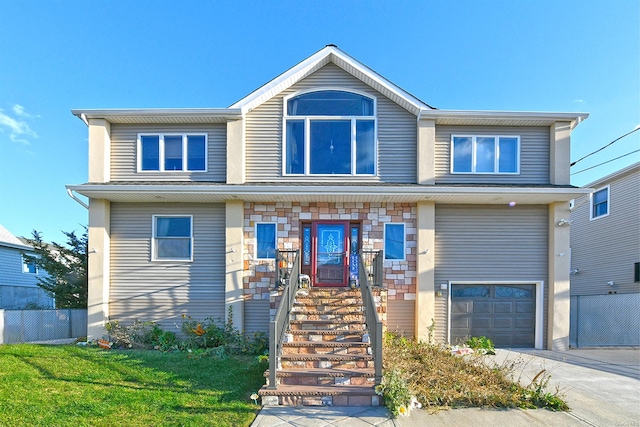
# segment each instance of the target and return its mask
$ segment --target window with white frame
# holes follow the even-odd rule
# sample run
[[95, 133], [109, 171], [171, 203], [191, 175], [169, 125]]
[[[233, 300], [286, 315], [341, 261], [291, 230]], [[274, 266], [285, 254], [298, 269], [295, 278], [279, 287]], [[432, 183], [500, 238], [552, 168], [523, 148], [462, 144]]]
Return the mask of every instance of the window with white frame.
[[207, 138], [206, 134], [140, 134], [138, 137], [138, 171], [162, 171], [160, 172], [186, 171], [205, 172], [207, 167]]
[[153, 215], [153, 242], [152, 246], [153, 260], [168, 260], [191, 261], [193, 249], [193, 235], [192, 216], [181, 216]]
[[603, 188], [598, 190], [591, 194], [591, 215], [590, 219], [594, 219], [602, 217], [609, 215], [609, 191], [611, 187], [607, 186]]
[[405, 223], [386, 223], [384, 226], [384, 260], [405, 260], [405, 249], [406, 245], [405, 230]]
[[277, 225], [274, 223], [256, 223], [255, 228], [256, 243], [255, 248], [255, 255], [256, 259], [275, 259], [275, 255], [277, 234]]
[[23, 263], [23, 273], [36, 274], [38, 273], [38, 268], [34, 256], [28, 255], [23, 255], [22, 259]]
[[283, 174], [288, 175], [376, 175], [376, 103], [374, 98], [351, 92], [339, 90], [320, 90], [301, 94], [285, 100], [285, 116]]
[[452, 135], [451, 162], [451, 173], [490, 174], [519, 174], [520, 142], [520, 136], [482, 136]]

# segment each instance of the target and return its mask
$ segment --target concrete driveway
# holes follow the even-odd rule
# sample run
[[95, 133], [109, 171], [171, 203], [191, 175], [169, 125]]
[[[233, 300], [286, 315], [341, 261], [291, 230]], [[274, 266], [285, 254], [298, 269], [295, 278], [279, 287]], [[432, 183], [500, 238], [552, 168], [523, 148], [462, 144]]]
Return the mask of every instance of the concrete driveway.
[[431, 413], [427, 410], [417, 410], [412, 412], [410, 417], [394, 419], [395, 424], [403, 427], [451, 425], [538, 426], [640, 426], [640, 348], [625, 348], [623, 349], [576, 349], [564, 352], [533, 350], [511, 351], [499, 349], [493, 360], [499, 364], [514, 360], [518, 360], [520, 368], [517, 373], [523, 385], [529, 384], [535, 375], [544, 369], [550, 374], [549, 390], [554, 391], [557, 386], [571, 408], [571, 412], [554, 412], [546, 410], [496, 410], [472, 408], [464, 409], [455, 409]]

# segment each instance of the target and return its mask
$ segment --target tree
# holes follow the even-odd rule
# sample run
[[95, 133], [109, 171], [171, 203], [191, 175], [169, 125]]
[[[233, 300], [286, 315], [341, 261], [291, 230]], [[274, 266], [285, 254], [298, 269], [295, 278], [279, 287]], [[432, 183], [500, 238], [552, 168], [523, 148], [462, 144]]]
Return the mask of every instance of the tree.
[[32, 257], [37, 267], [47, 272], [47, 276], [38, 277], [38, 285], [49, 295], [55, 298], [57, 308], [87, 308], [88, 278], [87, 272], [88, 268], [88, 239], [87, 228], [84, 226], [84, 234], [79, 237], [73, 232], [63, 232], [67, 238], [66, 246], [54, 242], [50, 244], [44, 242], [40, 232], [33, 230], [31, 239], [26, 239], [28, 243], [34, 247], [34, 252], [23, 255]]

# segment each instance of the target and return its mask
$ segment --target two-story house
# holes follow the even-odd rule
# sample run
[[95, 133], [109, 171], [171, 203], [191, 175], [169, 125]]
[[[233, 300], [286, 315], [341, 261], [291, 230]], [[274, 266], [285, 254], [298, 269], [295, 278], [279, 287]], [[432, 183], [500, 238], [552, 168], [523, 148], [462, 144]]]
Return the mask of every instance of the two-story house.
[[47, 273], [38, 269], [32, 258], [33, 247], [15, 236], [0, 224], [0, 309], [48, 308], [53, 308], [55, 303], [53, 298], [37, 285], [39, 279]]
[[153, 320], [171, 329], [184, 313], [195, 318], [226, 318], [231, 308], [234, 326], [246, 330], [264, 327], [274, 313], [269, 301], [275, 284], [275, 250], [299, 250], [301, 269], [313, 286], [346, 287], [359, 267], [352, 255], [375, 252], [382, 256], [382, 317], [388, 327], [425, 339], [433, 325], [435, 339], [455, 343], [470, 335], [491, 337], [497, 346], [566, 349], [569, 343], [569, 228], [558, 224], [569, 218], [569, 201], [589, 192], [569, 185], [570, 134], [588, 114], [578, 113], [438, 110], [420, 100], [331, 44], [327, 46], [227, 108], [78, 110], [72, 112], [89, 127], [89, 182], [66, 188], [89, 198], [89, 259], [89, 339], [103, 336], [105, 321]]
[[571, 217], [571, 345], [579, 347], [590, 346], [640, 346], [640, 258], [640, 161], [586, 185], [593, 193], [574, 199]]

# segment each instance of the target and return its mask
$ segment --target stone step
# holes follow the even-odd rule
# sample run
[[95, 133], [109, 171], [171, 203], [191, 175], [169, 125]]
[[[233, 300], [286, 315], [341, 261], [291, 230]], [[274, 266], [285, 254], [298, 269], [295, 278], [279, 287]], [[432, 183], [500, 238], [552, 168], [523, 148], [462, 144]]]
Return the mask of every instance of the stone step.
[[292, 342], [283, 343], [283, 354], [370, 354], [369, 343], [357, 342], [306, 341], [294, 341]]
[[329, 298], [297, 298], [294, 303], [294, 307], [310, 307], [312, 308], [320, 306], [337, 307], [358, 307], [362, 306], [362, 300], [354, 298], [337, 298], [333, 299]]
[[288, 333], [292, 334], [294, 342], [299, 341], [326, 342], [362, 342], [365, 332], [364, 330], [358, 331], [325, 330], [324, 330], [289, 330]]
[[282, 369], [300, 369], [302, 370], [315, 368], [328, 369], [349, 369], [374, 368], [374, 360], [371, 355], [353, 354], [282, 354], [280, 360]]
[[[374, 369], [367, 368], [359, 369], [319, 369], [312, 369], [301, 370], [293, 369], [282, 369], [277, 372], [277, 378], [278, 384], [289, 385], [318, 385], [359, 386], [366, 385], [373, 386], [375, 379], [375, 373]], [[267, 380], [267, 386], [268, 384], [269, 373], [267, 369], [264, 375]]]
[[361, 305], [313, 305], [306, 306], [298, 305], [294, 305], [292, 308], [292, 313], [301, 314], [310, 314], [308, 315], [317, 314], [357, 314], [364, 313], [364, 307]]
[[364, 314], [359, 312], [353, 313], [322, 314], [318, 313], [312, 314], [301, 312], [292, 312], [291, 314], [292, 320], [341, 320], [355, 322], [364, 322]]
[[351, 331], [361, 331], [365, 329], [365, 326], [362, 320], [353, 320], [332, 319], [328, 320], [290, 320], [290, 330], [328, 330]]
[[301, 385], [279, 385], [277, 389], [271, 390], [265, 386], [257, 392], [262, 398], [262, 405], [305, 406], [382, 406], [382, 398], [376, 395], [372, 386], [321, 386], [313, 385], [309, 386]]

